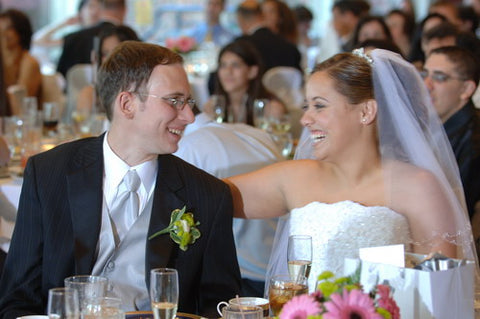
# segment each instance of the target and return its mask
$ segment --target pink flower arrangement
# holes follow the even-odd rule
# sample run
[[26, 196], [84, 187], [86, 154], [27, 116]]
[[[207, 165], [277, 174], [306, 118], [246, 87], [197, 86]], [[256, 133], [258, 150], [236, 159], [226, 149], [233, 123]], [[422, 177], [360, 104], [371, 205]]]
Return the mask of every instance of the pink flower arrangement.
[[356, 275], [348, 277], [335, 278], [333, 273], [326, 271], [321, 274], [318, 278], [317, 291], [311, 294], [302, 295], [293, 297], [290, 301], [285, 304], [279, 316], [279, 319], [347, 319], [353, 318], [366, 319], [400, 319], [400, 314], [399, 309], [391, 294], [390, 287], [386, 285], [377, 285], [373, 291], [369, 293], [364, 293]]
[[187, 53], [192, 51], [196, 49], [196, 42], [194, 38], [185, 36], [183, 36], [176, 39], [172, 38], [167, 38], [165, 42], [166, 47], [177, 53]]

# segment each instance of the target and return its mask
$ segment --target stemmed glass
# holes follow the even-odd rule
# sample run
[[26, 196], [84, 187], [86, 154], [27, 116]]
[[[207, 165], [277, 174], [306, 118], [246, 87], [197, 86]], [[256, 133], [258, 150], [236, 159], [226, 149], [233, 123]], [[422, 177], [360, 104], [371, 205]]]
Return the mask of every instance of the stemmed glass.
[[48, 304], [47, 313], [50, 319], [76, 319], [80, 318], [78, 294], [76, 290], [71, 288], [53, 288], [49, 289], [48, 300]]
[[176, 315], [179, 295], [178, 278], [177, 270], [170, 268], [157, 268], [151, 270], [150, 279], [150, 293], [151, 305], [154, 316], [155, 319], [174, 319]]
[[312, 261], [312, 237], [308, 235], [293, 235], [289, 236], [287, 252], [288, 270], [291, 278], [294, 279], [298, 278], [300, 276], [304, 276], [308, 278], [310, 272]]
[[255, 127], [260, 128], [264, 130], [268, 130], [269, 123], [265, 117], [265, 109], [270, 100], [267, 99], [255, 99], [253, 103], [253, 115], [254, 123]]
[[222, 95], [212, 95], [213, 107], [215, 115], [215, 121], [219, 123], [221, 123], [225, 120], [226, 101], [225, 97]]

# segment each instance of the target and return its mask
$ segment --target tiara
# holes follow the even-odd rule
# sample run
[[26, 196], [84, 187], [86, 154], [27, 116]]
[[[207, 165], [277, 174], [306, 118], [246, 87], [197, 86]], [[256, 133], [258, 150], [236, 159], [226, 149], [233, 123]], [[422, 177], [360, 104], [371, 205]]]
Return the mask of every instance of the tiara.
[[364, 59], [370, 64], [372, 65], [374, 62], [372, 58], [368, 55], [365, 52], [364, 48], [357, 48], [359, 49], [355, 49], [351, 52], [355, 55]]

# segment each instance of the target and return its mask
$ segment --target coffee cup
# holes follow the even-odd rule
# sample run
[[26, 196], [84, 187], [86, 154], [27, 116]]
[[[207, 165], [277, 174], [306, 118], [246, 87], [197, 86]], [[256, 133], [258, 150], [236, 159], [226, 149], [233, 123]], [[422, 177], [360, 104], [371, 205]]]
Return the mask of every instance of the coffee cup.
[[222, 316], [222, 306], [224, 307], [232, 305], [233, 306], [239, 306], [243, 309], [252, 309], [259, 306], [262, 310], [263, 318], [267, 318], [269, 315], [269, 302], [267, 299], [256, 297], [239, 297], [237, 298], [231, 298], [228, 302], [222, 301], [217, 305], [217, 309], [218, 313]]

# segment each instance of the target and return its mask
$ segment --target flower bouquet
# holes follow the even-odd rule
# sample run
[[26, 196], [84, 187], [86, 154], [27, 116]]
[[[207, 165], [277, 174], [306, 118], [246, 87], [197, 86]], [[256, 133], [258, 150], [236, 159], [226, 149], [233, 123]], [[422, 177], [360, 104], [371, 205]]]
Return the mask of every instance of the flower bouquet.
[[336, 278], [332, 272], [326, 271], [318, 276], [316, 293], [306, 294], [294, 297], [284, 305], [278, 319], [348, 319], [352, 318], [367, 319], [395, 319], [400, 318], [399, 308], [392, 296], [389, 286], [379, 284], [369, 293], [364, 293], [359, 282], [359, 274], [358, 270], [353, 276]]
[[166, 47], [175, 52], [178, 53], [182, 54], [191, 52], [195, 50], [196, 50], [197, 46], [195, 39], [191, 37], [186, 36], [182, 36], [176, 39], [172, 38], [167, 38], [165, 42]]

